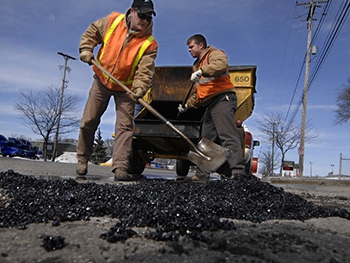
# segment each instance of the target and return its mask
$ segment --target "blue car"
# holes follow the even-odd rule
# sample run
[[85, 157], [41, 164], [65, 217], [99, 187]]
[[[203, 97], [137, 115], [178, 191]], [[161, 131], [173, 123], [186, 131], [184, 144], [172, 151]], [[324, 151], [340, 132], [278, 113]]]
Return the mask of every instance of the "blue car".
[[7, 141], [7, 138], [4, 136], [0, 134], [0, 148], [2, 145], [2, 143]]
[[2, 142], [1, 149], [1, 154], [4, 156], [14, 157], [15, 156], [20, 156], [22, 155], [22, 151], [18, 148], [17, 148], [15, 143], [12, 141], [4, 141], [6, 142]]
[[18, 147], [21, 151], [21, 156], [27, 158], [34, 159], [36, 156], [35, 152], [32, 148], [31, 146], [23, 144], [19, 145]]

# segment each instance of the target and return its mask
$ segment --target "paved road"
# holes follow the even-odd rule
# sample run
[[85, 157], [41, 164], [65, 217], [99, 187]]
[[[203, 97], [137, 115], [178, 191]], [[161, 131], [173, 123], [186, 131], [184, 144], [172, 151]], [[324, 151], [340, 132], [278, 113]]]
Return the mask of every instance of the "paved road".
[[[0, 172], [5, 172], [9, 170], [12, 170], [21, 174], [26, 175], [32, 175], [40, 178], [47, 179], [66, 179], [70, 178], [74, 179], [76, 176], [75, 169], [76, 163], [64, 163], [58, 162], [30, 160], [21, 158], [0, 157]], [[113, 183], [114, 176], [111, 171], [111, 167], [105, 166], [100, 166], [92, 164], [89, 164], [88, 169], [87, 179], [91, 181], [95, 181], [98, 183]], [[175, 171], [162, 169], [146, 168], [143, 175], [151, 179], [163, 178], [164, 179], [175, 179], [176, 175]]]
[[[56, 179], [61, 178], [67, 179], [76, 177], [75, 168], [76, 164], [72, 163], [63, 163], [47, 161], [48, 162], [34, 160], [30, 160], [19, 158], [0, 157], [0, 172], [4, 172], [10, 170], [10, 169], [21, 174], [26, 175], [31, 175], [46, 178]], [[89, 173], [88, 177], [92, 180], [99, 180], [113, 181], [113, 176], [110, 167], [104, 167], [91, 164], [89, 167]]]

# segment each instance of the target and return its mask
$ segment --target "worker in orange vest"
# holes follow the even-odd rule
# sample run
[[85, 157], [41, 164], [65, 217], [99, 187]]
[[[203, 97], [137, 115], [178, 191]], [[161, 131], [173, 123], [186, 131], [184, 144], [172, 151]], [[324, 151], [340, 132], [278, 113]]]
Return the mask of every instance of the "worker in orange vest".
[[[230, 75], [228, 69], [228, 59], [224, 51], [216, 49], [212, 46], [207, 46], [207, 41], [203, 35], [197, 34], [190, 37], [187, 41], [188, 50], [192, 57], [196, 59], [193, 65], [193, 72], [191, 76], [191, 81], [195, 83], [196, 87], [195, 91], [192, 96], [188, 99], [183, 107], [181, 103], [178, 108], [180, 113], [186, 112], [188, 108], [206, 107], [202, 125], [201, 136], [222, 146], [230, 150], [230, 155], [222, 168], [223, 174], [228, 177], [233, 177], [239, 174], [245, 175], [245, 167], [239, 134], [234, 124], [234, 114], [237, 108], [237, 99], [234, 86], [230, 79]], [[197, 166], [195, 175], [185, 179], [196, 181], [205, 181], [209, 179], [210, 174]]]
[[155, 67], [154, 62], [157, 55], [158, 45], [152, 33], [153, 25], [153, 18], [156, 14], [152, 0], [134, 0], [131, 7], [124, 14], [115, 12], [92, 23], [82, 35], [79, 48], [80, 57], [82, 61], [91, 65], [94, 58], [93, 52], [95, 47], [101, 45], [95, 61], [130, 89], [134, 93], [127, 93], [111, 79], [93, 65], [94, 78], [84, 110], [80, 126], [77, 149], [77, 158], [78, 162], [76, 167], [77, 179], [84, 179], [88, 171], [88, 162], [92, 154], [95, 132], [100, 124], [101, 118], [107, 108], [110, 98], [114, 98], [116, 113], [112, 171], [115, 181], [127, 181], [134, 180], [133, 175], [128, 173], [129, 163], [129, 156], [132, 149], [133, 120], [135, 104], [139, 98], [143, 97], [151, 85]]

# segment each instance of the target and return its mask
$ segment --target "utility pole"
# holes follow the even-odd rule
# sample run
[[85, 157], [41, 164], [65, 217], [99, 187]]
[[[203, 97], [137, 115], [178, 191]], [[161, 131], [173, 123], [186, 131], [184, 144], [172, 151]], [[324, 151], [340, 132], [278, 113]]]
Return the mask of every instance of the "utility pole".
[[342, 171], [342, 153], [340, 153], [339, 169], [338, 178], [339, 179], [340, 179]]
[[275, 127], [276, 123], [274, 122], [272, 123], [273, 127], [272, 143], [272, 161], [271, 159], [272, 167], [272, 176], [274, 176], [274, 156], [275, 140]]
[[296, 5], [304, 5], [309, 7], [309, 11], [307, 19], [308, 24], [307, 25], [308, 30], [307, 47], [306, 63], [305, 78], [303, 94], [302, 100], [303, 104], [302, 113], [301, 132], [300, 139], [300, 145], [298, 150], [299, 156], [299, 173], [298, 177], [303, 177], [304, 165], [305, 140], [306, 118], [307, 101], [308, 97], [309, 81], [310, 59], [311, 55], [312, 25], [314, 12], [316, 7], [318, 7], [317, 4], [323, 3], [327, 3], [329, 0], [320, 1], [316, 1], [310, 0], [310, 2], [304, 3], [300, 3], [296, 2]]
[[338, 178], [340, 181], [342, 174], [342, 161], [345, 160], [350, 161], [350, 158], [343, 158], [342, 152], [341, 154], [340, 152], [340, 157], [339, 172]]
[[57, 54], [63, 56], [65, 60], [65, 62], [64, 66], [60, 66], [60, 69], [64, 68], [63, 74], [62, 83], [59, 101], [59, 105], [57, 122], [56, 131], [54, 141], [53, 153], [52, 158], [52, 162], [54, 162], [56, 157], [57, 157], [57, 145], [59, 132], [61, 116], [62, 112], [63, 96], [64, 90], [68, 81], [66, 81], [66, 71], [70, 72], [71, 68], [67, 67], [67, 63], [69, 59], [75, 60], [77, 59], [73, 57], [68, 55], [61, 52], [57, 52]]

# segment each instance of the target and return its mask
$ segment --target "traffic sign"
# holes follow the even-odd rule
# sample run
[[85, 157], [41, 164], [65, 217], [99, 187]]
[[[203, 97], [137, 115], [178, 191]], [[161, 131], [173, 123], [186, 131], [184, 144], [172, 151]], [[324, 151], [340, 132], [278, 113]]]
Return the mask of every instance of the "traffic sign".
[[300, 146], [298, 149], [298, 153], [299, 155], [303, 155], [304, 153], [304, 147]]

